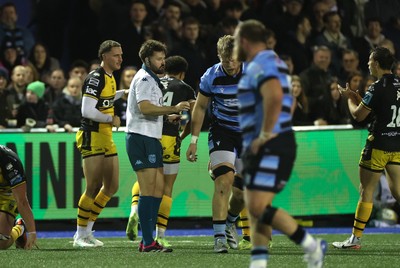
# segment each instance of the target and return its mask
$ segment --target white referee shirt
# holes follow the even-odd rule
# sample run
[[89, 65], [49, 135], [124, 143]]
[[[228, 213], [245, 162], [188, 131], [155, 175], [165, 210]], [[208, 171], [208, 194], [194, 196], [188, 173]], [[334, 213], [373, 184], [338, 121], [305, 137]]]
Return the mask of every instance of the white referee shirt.
[[159, 139], [162, 139], [163, 116], [154, 116], [144, 115], [140, 110], [138, 104], [143, 101], [147, 100], [152, 104], [158, 106], [163, 106], [163, 95], [157, 81], [147, 71], [141, 68], [134, 77], [130, 85], [127, 106], [126, 132], [131, 133], [135, 133]]

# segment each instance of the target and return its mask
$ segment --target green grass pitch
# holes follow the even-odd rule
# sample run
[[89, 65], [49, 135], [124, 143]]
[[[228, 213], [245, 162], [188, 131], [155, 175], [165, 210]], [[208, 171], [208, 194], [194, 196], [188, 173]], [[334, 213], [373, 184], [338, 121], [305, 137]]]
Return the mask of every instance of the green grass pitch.
[[[104, 248], [86, 249], [76, 249], [72, 247], [72, 239], [48, 238], [38, 240], [39, 249], [29, 251], [18, 250], [13, 247], [5, 251], [0, 251], [1, 261], [0, 267], [7, 268], [30, 267], [59, 267], [63, 268], [76, 267], [111, 267], [116, 268], [120, 267], [157, 268], [166, 267], [170, 268], [191, 267], [207, 268], [222, 267], [248, 267], [250, 251], [230, 250], [228, 254], [213, 254], [213, 238], [208, 236], [193, 236], [191, 237], [170, 237], [169, 239], [175, 251], [171, 253], [138, 253], [138, 241], [132, 242], [124, 238], [100, 238], [105, 244]], [[325, 261], [325, 267], [372, 268], [382, 268], [400, 267], [400, 234], [366, 234], [363, 239], [362, 250], [342, 250], [334, 249], [330, 244]], [[295, 246], [288, 238], [282, 235], [273, 235], [273, 246], [270, 252], [268, 267], [287, 267], [294, 268], [307, 266], [303, 261], [303, 253], [300, 247]], [[330, 243], [334, 241], [340, 241], [345, 239], [348, 235], [316, 235], [325, 239]]]

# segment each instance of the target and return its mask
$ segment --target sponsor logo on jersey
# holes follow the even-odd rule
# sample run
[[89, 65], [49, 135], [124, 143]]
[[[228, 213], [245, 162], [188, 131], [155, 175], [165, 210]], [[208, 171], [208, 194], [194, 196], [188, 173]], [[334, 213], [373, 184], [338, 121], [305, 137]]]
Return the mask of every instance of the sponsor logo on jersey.
[[13, 167], [12, 163], [8, 163], [6, 167], [6, 170], [11, 170]]
[[92, 77], [91, 77], [88, 82], [88, 85], [98, 86], [100, 82], [100, 80], [96, 78]]
[[142, 81], [148, 81], [146, 77], [144, 77], [143, 76]]
[[85, 92], [87, 94], [93, 95], [97, 95], [97, 90], [94, 89], [88, 86], [87, 85]]
[[13, 185], [15, 185], [23, 181], [23, 180], [22, 176], [18, 175], [20, 176], [17, 176], [10, 180], [10, 184]]

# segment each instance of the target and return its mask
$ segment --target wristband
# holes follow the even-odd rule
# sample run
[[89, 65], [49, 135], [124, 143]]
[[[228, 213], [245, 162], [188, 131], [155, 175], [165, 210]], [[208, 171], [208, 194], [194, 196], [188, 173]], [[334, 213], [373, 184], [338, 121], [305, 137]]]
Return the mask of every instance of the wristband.
[[198, 136], [196, 136], [192, 135], [191, 138], [190, 144], [197, 144], [198, 138]]
[[34, 234], [36, 234], [36, 230], [35, 232], [27, 232], [27, 235]]

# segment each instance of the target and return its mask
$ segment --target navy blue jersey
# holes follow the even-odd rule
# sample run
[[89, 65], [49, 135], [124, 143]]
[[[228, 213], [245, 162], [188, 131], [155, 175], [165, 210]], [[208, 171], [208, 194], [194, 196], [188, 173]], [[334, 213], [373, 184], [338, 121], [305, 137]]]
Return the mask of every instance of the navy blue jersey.
[[263, 115], [263, 99], [260, 93], [260, 87], [267, 79], [275, 78], [279, 80], [284, 94], [282, 102], [282, 109], [273, 130], [273, 133], [282, 133], [292, 130], [291, 115], [291, 108], [293, 100], [290, 91], [290, 85], [287, 65], [271, 50], [266, 50], [257, 54], [255, 58], [249, 63], [245, 72], [238, 85], [238, 97], [240, 109], [239, 113], [240, 127], [242, 131], [243, 145], [243, 151], [250, 145], [253, 140], [259, 136], [262, 125]]
[[238, 111], [237, 89], [237, 85], [242, 75], [244, 69], [242, 64], [241, 71], [235, 76], [229, 76], [223, 69], [221, 63], [218, 63], [208, 69], [201, 78], [200, 85], [200, 93], [207, 97], [211, 98], [210, 106], [211, 120], [211, 127], [216, 126], [220, 126], [229, 130], [237, 132], [241, 131], [239, 126]]

